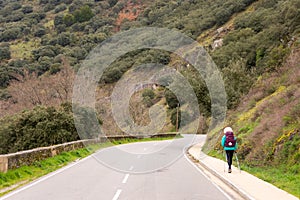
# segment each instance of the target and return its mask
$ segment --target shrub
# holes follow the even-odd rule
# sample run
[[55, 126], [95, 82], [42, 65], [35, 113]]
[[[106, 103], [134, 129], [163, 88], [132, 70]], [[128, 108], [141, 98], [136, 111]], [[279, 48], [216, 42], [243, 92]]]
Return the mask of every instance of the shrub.
[[58, 13], [67, 9], [67, 6], [64, 4], [60, 4], [62, 5], [58, 5], [55, 9], [54, 12], [57, 13]]
[[148, 89], [148, 88], [144, 90], [143, 89], [142, 95], [143, 99], [143, 103], [148, 107], [151, 107], [153, 105], [153, 101], [151, 101], [155, 98], [155, 94], [152, 89]]
[[86, 5], [87, 6], [84, 6], [74, 12], [74, 16], [76, 21], [81, 23], [82, 22], [89, 21], [94, 15], [90, 7]]
[[179, 102], [177, 98], [173, 92], [167, 89], [165, 92], [165, 97], [168, 105], [170, 109], [176, 108], [178, 106]]
[[86, 57], [87, 53], [87, 51], [83, 48], [78, 47], [74, 47], [70, 53], [70, 57], [71, 56], [77, 59], [78, 60], [82, 60]]
[[75, 17], [71, 14], [66, 14], [63, 18], [63, 22], [66, 26], [70, 26], [74, 24], [75, 22]]
[[7, 87], [10, 80], [9, 72], [7, 66], [3, 65], [5, 66], [1, 66], [0, 64], [0, 87], [4, 88]]
[[115, 68], [109, 68], [106, 70], [104, 72], [102, 76], [101, 82], [102, 80], [105, 83], [113, 83], [117, 81], [122, 77], [123, 73], [118, 68], [114, 67]]
[[8, 29], [1, 33], [0, 36], [0, 42], [6, 42], [17, 39], [19, 37], [20, 33], [20, 29], [18, 28], [10, 28], [12, 29]]
[[54, 9], [56, 7], [54, 5], [50, 4], [46, 4], [44, 7], [43, 11], [46, 12], [48, 12]]
[[34, 12], [33, 11], [33, 7], [31, 6], [23, 6], [22, 8], [22, 12], [25, 14]]
[[61, 15], [56, 15], [54, 19], [54, 26], [57, 27], [59, 25], [63, 24], [63, 17], [65, 16]]
[[35, 12], [33, 13], [27, 14], [26, 17], [31, 19], [35, 19], [38, 23], [39, 22], [46, 17], [46, 14], [45, 13]]
[[6, 18], [6, 22], [17, 22], [23, 19], [24, 18], [24, 14], [20, 11], [16, 11], [14, 12]]
[[0, 60], [6, 59], [10, 59], [11, 58], [11, 54], [9, 48], [9, 46], [7, 46], [1, 47], [0, 45]]
[[143, 102], [147, 107], [151, 107], [153, 104], [153, 103], [152, 99], [148, 96], [147, 96], [143, 98]]
[[41, 37], [46, 34], [46, 31], [44, 27], [40, 27], [34, 32], [34, 36], [37, 37]]
[[45, 56], [50, 57], [54, 57], [59, 54], [60, 54], [60, 50], [58, 46], [54, 46], [46, 45], [48, 46], [44, 46], [32, 51], [32, 53], [34, 57], [35, 60], [37, 60], [41, 57]]
[[57, 43], [62, 46], [66, 46], [70, 44], [71, 40], [70, 39], [70, 35], [65, 33], [62, 33], [62, 35], [61, 33], [57, 39]]
[[71, 112], [65, 110], [61, 107], [57, 109], [53, 107], [44, 107], [38, 106], [32, 110], [24, 111], [19, 114], [1, 119], [1, 124], [4, 125], [0, 127], [0, 153], [8, 153], [35, 148], [37, 147], [54, 145], [79, 139], [74, 124], [73, 120], [73, 116]]
[[16, 2], [11, 4], [11, 7], [13, 10], [17, 10], [21, 8], [23, 6], [19, 3]]
[[142, 97], [146, 98], [144, 97], [149, 97], [150, 99], [154, 99], [155, 95], [155, 94], [152, 89], [148, 89], [148, 88], [144, 90], [143, 89], [142, 96]]

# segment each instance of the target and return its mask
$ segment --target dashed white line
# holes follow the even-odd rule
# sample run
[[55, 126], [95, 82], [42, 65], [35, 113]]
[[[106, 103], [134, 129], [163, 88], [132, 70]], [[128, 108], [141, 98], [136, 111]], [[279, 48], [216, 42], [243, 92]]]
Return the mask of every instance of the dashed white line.
[[129, 169], [131, 172], [133, 170], [133, 166], [132, 165]]
[[114, 196], [112, 200], [117, 200], [119, 197], [122, 191], [121, 189], [118, 189]]
[[142, 149], [145, 151], [148, 149], [146, 148]]
[[122, 182], [124, 185], [126, 183], [129, 177], [129, 174], [126, 174]]

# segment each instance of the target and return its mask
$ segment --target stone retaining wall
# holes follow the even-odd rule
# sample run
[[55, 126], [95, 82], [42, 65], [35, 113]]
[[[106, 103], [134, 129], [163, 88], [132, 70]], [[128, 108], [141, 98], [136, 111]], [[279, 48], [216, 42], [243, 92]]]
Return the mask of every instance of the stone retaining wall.
[[[21, 166], [33, 164], [35, 161], [39, 161], [47, 158], [52, 157], [61, 153], [78, 149], [83, 148], [87, 145], [92, 144], [100, 143], [112, 140], [132, 139], [138, 137], [132, 136], [112, 136], [110, 137], [106, 137], [88, 140], [83, 140], [66, 143], [52, 146], [48, 147], [44, 147], [13, 153], [10, 154], [0, 155], [0, 172], [6, 172], [10, 169], [15, 169]], [[179, 133], [164, 133], [151, 136], [152, 138], [157, 137], [174, 137]], [[140, 138], [145, 138], [144, 136], [140, 136]]]

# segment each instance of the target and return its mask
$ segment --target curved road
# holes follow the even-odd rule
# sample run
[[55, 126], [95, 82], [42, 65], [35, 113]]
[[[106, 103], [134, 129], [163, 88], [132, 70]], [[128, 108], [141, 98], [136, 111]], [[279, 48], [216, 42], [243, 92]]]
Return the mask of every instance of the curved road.
[[171, 141], [161, 141], [134, 143], [106, 148], [84, 159], [48, 175], [5, 196], [0, 199], [15, 200], [126, 200], [199, 200], [203, 199], [208, 200], [221, 200], [229, 199], [228, 195], [208, 180], [196, 166], [188, 159], [184, 153], [187, 146], [205, 139], [206, 136], [184, 135], [184, 138], [178, 139]]

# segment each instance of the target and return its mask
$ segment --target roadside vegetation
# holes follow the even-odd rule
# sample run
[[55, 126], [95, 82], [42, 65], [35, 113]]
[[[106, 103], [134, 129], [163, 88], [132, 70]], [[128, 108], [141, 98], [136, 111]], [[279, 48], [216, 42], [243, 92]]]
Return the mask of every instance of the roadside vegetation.
[[[239, 151], [242, 160], [253, 173], [265, 171], [266, 176], [275, 167], [281, 174], [294, 174], [297, 178], [300, 169], [299, 162], [300, 156], [299, 86], [300, 6], [299, 0], [216, 0], [212, 1], [200, 0], [118, 0], [94, 1], [72, 0], [40, 0], [32, 1], [22, 0], [17, 2], [13, 1], [0, 1], [0, 115], [1, 119], [0, 136], [0, 151], [5, 153], [64, 142], [78, 139], [76, 135], [70, 106], [74, 76], [83, 60], [93, 48], [116, 33], [138, 27], [151, 26], [175, 29], [189, 36], [202, 44], [213, 59], [223, 76], [227, 97], [228, 116], [226, 124], [232, 126], [236, 131], [240, 146]], [[96, 96], [96, 108], [100, 123], [108, 135], [123, 134], [114, 121], [110, 107], [110, 97], [114, 87], [124, 73], [137, 66], [148, 63], [159, 63], [177, 70], [187, 78], [194, 90], [197, 97], [201, 114], [199, 133], [207, 133], [211, 120], [211, 97], [204, 81], [194, 68], [177, 56], [168, 52], [151, 49], [144, 49], [131, 52], [119, 58], [102, 74]], [[157, 104], [166, 108], [168, 117], [164, 132], [176, 131], [177, 115], [185, 117], [184, 104], [177, 111], [178, 101], [175, 96], [163, 87], [145, 89], [131, 99], [130, 111], [138, 124], [145, 125], [149, 121], [148, 112], [150, 107]], [[209, 134], [205, 149], [207, 152], [220, 150], [219, 141], [219, 131], [224, 127], [216, 127]], [[283, 184], [286, 180], [280, 176], [276, 181], [278, 186], [297, 195], [292, 187]], [[90, 114], [89, 108], [83, 108], [83, 113]], [[68, 104], [69, 109], [62, 108]], [[34, 136], [31, 140], [30, 133]]]
[[[300, 181], [300, 167], [299, 163], [300, 149], [300, 122], [299, 118], [300, 110], [300, 84], [299, 80], [300, 70], [299, 66], [300, 56], [300, 47], [294, 49], [281, 68], [279, 72], [267, 73], [257, 80], [254, 86], [250, 91], [248, 95], [244, 96], [241, 104], [233, 111], [231, 111], [226, 123], [232, 126], [238, 139], [239, 147], [237, 151], [244, 170], [245, 170], [300, 198], [300, 191], [299, 187]], [[204, 149], [209, 154], [224, 160], [222, 157], [222, 148], [220, 145], [220, 139], [223, 134], [219, 127], [209, 133], [207, 142]]]
[[[238, 152], [237, 154], [238, 158], [241, 169], [263, 180], [268, 182], [281, 189], [286, 191], [291, 194], [299, 198], [300, 198], [300, 192], [299, 188], [300, 180], [299, 166], [295, 165], [296, 166], [288, 166], [284, 163], [277, 165], [254, 166], [252, 165], [247, 164], [244, 160], [240, 158], [240, 154]], [[209, 151], [208, 155], [212, 156], [224, 161], [225, 163], [225, 156], [221, 150], [213, 150]], [[237, 167], [237, 162], [235, 157], [233, 157], [233, 165]]]
[[76, 160], [81, 159], [89, 155], [94, 152], [98, 149], [109, 145], [107, 144], [102, 144], [100, 145], [93, 145], [86, 148], [76, 150], [68, 152], [65, 152], [50, 158], [41, 161], [37, 161], [30, 166], [22, 166], [19, 168], [10, 170], [6, 173], [0, 173], [0, 196], [1, 196], [15, 189], [36, 179], [49, 173], [59, 169]]

